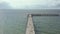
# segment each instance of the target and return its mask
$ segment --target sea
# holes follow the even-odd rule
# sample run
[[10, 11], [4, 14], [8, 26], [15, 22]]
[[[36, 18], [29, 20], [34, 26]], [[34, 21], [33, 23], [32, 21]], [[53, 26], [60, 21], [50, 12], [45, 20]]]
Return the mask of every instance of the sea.
[[[30, 10], [26, 9], [0, 9], [0, 34], [25, 34], [26, 30], [27, 23], [28, 19], [27, 15], [30, 14], [60, 14], [60, 9], [28, 9]], [[33, 22], [35, 30], [34, 28], [35, 31], [35, 34], [60, 34], [60, 16], [33, 16]]]

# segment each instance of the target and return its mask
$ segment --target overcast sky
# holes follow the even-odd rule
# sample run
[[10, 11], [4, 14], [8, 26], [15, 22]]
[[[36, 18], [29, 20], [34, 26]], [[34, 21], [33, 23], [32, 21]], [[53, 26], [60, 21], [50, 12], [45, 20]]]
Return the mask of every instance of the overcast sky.
[[34, 9], [47, 8], [60, 8], [60, 0], [0, 0], [0, 9]]

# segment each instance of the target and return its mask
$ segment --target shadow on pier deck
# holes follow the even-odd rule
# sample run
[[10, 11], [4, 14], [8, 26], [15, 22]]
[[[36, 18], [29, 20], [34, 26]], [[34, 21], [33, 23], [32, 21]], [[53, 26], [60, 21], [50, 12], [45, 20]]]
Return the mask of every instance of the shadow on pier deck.
[[33, 23], [32, 16], [60, 16], [59, 14], [28, 14], [28, 21], [26, 30], [26, 34], [35, 34], [34, 27]]

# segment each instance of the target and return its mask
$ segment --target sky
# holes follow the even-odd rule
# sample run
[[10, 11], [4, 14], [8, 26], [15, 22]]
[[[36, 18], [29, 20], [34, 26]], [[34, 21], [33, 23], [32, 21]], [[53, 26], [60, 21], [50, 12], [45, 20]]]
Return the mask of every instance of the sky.
[[60, 0], [0, 0], [0, 9], [35, 9], [48, 8], [60, 8]]

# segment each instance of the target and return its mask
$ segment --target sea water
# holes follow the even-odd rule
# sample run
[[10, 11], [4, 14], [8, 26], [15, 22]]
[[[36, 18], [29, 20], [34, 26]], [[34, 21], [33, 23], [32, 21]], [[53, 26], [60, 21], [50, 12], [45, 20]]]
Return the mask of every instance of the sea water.
[[60, 34], [60, 16], [34, 16], [33, 19], [35, 29], [35, 33], [38, 34]]
[[[46, 13], [45, 14], [47, 13], [50, 14], [48, 13], [53, 14], [59, 14], [60, 12], [60, 10], [58, 9], [47, 9], [49, 10], [44, 9], [40, 10], [42, 9], [38, 10], [37, 9], [35, 10], [28, 10], [14, 9], [5, 9], [7, 10], [3, 9], [5, 10], [0, 10], [0, 34], [25, 34], [26, 30], [27, 20], [28, 22], [27, 18], [28, 20], [27, 14], [32, 13], [36, 14], [40, 14], [44, 13], [42, 14]], [[59, 31], [60, 33], [60, 26], [59, 28], [60, 24], [60, 17], [54, 16], [56, 17], [53, 16], [49, 17], [51, 16], [46, 17], [48, 16], [36, 16], [34, 17], [33, 18], [34, 25], [36, 33], [37, 34], [60, 34]], [[35, 25], [36, 24], [38, 25]]]

